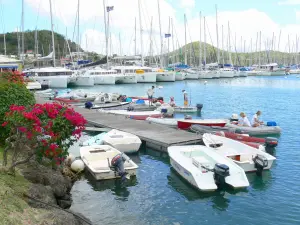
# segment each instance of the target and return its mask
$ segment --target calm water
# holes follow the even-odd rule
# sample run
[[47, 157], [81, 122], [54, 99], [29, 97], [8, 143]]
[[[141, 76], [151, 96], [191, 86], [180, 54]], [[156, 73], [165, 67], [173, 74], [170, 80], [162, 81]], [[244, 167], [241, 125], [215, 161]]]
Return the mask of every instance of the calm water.
[[[96, 182], [87, 174], [81, 181], [76, 182], [72, 190], [73, 204], [71, 209], [80, 212], [97, 224], [211, 224], [300, 224], [300, 158], [299, 154], [300, 100], [300, 79], [295, 76], [290, 76], [286, 78], [282, 77], [253, 78], [255, 77], [220, 80], [208, 80], [206, 85], [201, 81], [187, 81], [171, 83], [158, 83], [164, 87], [156, 91], [156, 96], [163, 96], [167, 98], [174, 95], [177, 104], [183, 102], [182, 88], [190, 92], [192, 104], [200, 103], [204, 104], [201, 118], [228, 118], [233, 113], [245, 112], [250, 116], [258, 110], [262, 110], [264, 121], [276, 121], [284, 130], [279, 140], [279, 144], [274, 153], [277, 159], [270, 171], [264, 173], [262, 179], [252, 174], [247, 174], [251, 186], [245, 190], [237, 192], [230, 190], [221, 191], [210, 194], [204, 194], [197, 191], [184, 181], [171, 169], [168, 156], [150, 149], [143, 149], [138, 155], [132, 156], [133, 160], [138, 163], [139, 167], [136, 179], [121, 185], [118, 181]], [[116, 92], [131, 95], [144, 95], [151, 84], [130, 85], [97, 86], [89, 89], [91, 91]], [[70, 151], [78, 156], [78, 146], [74, 146]], [[88, 135], [82, 138], [87, 139]]]

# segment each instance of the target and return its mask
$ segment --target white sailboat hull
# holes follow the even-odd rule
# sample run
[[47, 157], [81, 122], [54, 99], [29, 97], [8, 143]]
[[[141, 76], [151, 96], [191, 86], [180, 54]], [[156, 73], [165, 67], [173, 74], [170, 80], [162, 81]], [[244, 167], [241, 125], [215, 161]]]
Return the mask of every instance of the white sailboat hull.
[[136, 84], [137, 82], [137, 76], [135, 75], [115, 75], [116, 83], [117, 84]]
[[72, 78], [70, 83], [73, 85], [78, 86], [94, 86], [94, 78], [91, 76], [75, 76], [73, 77]]
[[40, 83], [44, 82], [42, 81], [47, 81], [49, 83], [49, 87], [52, 88], [67, 88], [69, 77], [70, 76], [34, 76], [30, 78], [32, 78], [36, 81]]
[[145, 73], [143, 74], [136, 74], [137, 79], [137, 83], [155, 83], [156, 81], [156, 73]]
[[236, 71], [220, 71], [220, 78], [232, 78], [236, 76]]
[[185, 78], [185, 74], [180, 72], [176, 72], [178, 73], [175, 73], [175, 80], [178, 81], [183, 81]]
[[197, 73], [186, 73], [185, 79], [188, 80], [195, 80], [199, 79], [199, 74]]
[[115, 84], [115, 76], [111, 75], [97, 75], [93, 77], [94, 79], [94, 83], [95, 85], [110, 84]]
[[157, 72], [156, 74], [156, 78], [157, 82], [174, 82], [175, 80], [175, 73], [173, 72]]

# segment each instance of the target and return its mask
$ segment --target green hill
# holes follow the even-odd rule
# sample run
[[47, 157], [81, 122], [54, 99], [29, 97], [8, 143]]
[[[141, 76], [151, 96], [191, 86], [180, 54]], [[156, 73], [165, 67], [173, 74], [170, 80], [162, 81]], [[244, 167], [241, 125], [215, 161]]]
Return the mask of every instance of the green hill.
[[[300, 60], [299, 54], [293, 53], [288, 53], [276, 51], [263, 51], [259, 52], [245, 53], [235, 52], [232, 46], [231, 59], [232, 63], [236, 65], [243, 65], [258, 64], [259, 54], [261, 60], [261, 64], [276, 62], [279, 64], [285, 64], [285, 65], [297, 63], [296, 61]], [[199, 63], [199, 42], [192, 42], [173, 52], [169, 54], [170, 58], [169, 61], [170, 63], [175, 62], [180, 62], [178, 61], [184, 62], [184, 57], [185, 49], [187, 52], [187, 64], [198, 65]], [[202, 43], [202, 58], [203, 56], [203, 49], [206, 44], [207, 53], [206, 62], [208, 63], [217, 62], [217, 48], [209, 44]], [[220, 50], [220, 63], [230, 63], [229, 56], [228, 52]]]
[[[39, 45], [38, 47], [39, 51], [38, 53], [44, 56], [48, 55], [52, 50], [52, 38], [51, 31], [45, 30], [39, 30], [38, 33], [38, 41]], [[21, 33], [13, 32], [9, 33], [6, 33], [5, 37], [6, 41], [6, 55], [18, 55], [18, 34], [20, 39], [20, 47], [22, 46], [21, 37]], [[68, 51], [65, 38], [62, 34], [54, 33], [56, 53], [57, 57], [58, 58], [64, 55], [68, 54]], [[24, 34], [24, 51], [31, 50], [34, 52], [35, 48], [35, 31], [25, 31]], [[4, 54], [4, 34], [0, 34], [0, 53]], [[76, 51], [76, 46], [75, 42], [68, 40], [70, 47], [71, 51]], [[80, 48], [81, 52], [83, 50]]]

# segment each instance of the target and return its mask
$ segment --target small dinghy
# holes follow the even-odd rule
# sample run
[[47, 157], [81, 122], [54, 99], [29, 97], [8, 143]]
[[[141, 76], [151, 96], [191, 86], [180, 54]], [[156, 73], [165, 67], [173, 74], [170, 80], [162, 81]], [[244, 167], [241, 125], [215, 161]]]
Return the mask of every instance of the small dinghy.
[[262, 125], [258, 127], [251, 127], [239, 126], [234, 124], [230, 124], [230, 123], [226, 125], [226, 128], [235, 129], [235, 132], [238, 133], [243, 133], [251, 135], [263, 135], [280, 134], [281, 132], [281, 128], [278, 126], [268, 126]]
[[179, 113], [194, 113], [202, 110], [203, 106], [202, 104], [198, 104], [195, 106], [175, 106], [174, 108], [174, 112]]
[[146, 118], [151, 117], [158, 118], [162, 117], [162, 116], [161, 112], [157, 111], [137, 111], [119, 110], [106, 110], [108, 111], [102, 110], [100, 108], [99, 112], [108, 113], [108, 114], [123, 115], [131, 119], [140, 120], [146, 120]]
[[102, 145], [103, 143], [103, 139], [102, 141], [103, 137], [108, 133], [104, 132], [102, 133], [101, 133], [92, 137], [89, 139], [85, 141], [80, 145], [83, 146], [87, 146], [98, 145]]
[[177, 124], [179, 129], [184, 129], [184, 130], [188, 129], [193, 125], [198, 124], [196, 125], [211, 126], [216, 126], [223, 127], [227, 124], [228, 120], [224, 119], [196, 119], [194, 120], [178, 120], [178, 122]]
[[264, 170], [270, 169], [273, 163], [276, 158], [269, 154], [258, 149], [249, 146], [237, 141], [228, 138], [215, 135], [207, 133], [203, 135], [203, 140], [206, 146], [211, 148], [221, 155], [227, 157], [231, 159], [238, 165], [243, 168], [245, 172], [251, 172], [256, 171], [259, 175]]
[[173, 168], [186, 180], [195, 187], [201, 191], [213, 191], [226, 184], [227, 184], [234, 188], [241, 188], [248, 187], [249, 183], [244, 171], [237, 165], [229, 159], [223, 156], [218, 154], [207, 147], [199, 145], [192, 146], [172, 146], [168, 148], [168, 152], [170, 157], [170, 161]]
[[114, 129], [105, 134], [102, 139], [104, 144], [106, 144], [112, 146], [122, 152], [127, 153], [136, 153], [139, 149], [142, 143], [140, 139], [140, 138], [135, 135], [125, 132]]
[[129, 104], [129, 102], [112, 102], [114, 103], [109, 103], [97, 104], [93, 103], [93, 107], [92, 105], [91, 109], [113, 109], [119, 107], [124, 106]]
[[234, 128], [230, 128], [226, 127], [226, 124], [224, 127], [216, 126], [208, 126], [196, 124], [190, 126], [190, 131], [201, 134], [208, 133], [214, 133], [220, 131], [229, 132], [234, 133], [235, 131], [235, 129]]
[[138, 167], [127, 155], [108, 145], [95, 145], [93, 146], [86, 146], [80, 148], [80, 155], [82, 160], [90, 172], [96, 180], [103, 180], [119, 178], [126, 179], [124, 178], [129, 178], [136, 175], [136, 171]]
[[177, 128], [177, 123], [178, 119], [164, 118], [155, 118], [149, 117], [145, 120], [148, 121], [150, 123], [163, 125], [175, 128]]
[[264, 138], [252, 137], [247, 134], [240, 134], [228, 132], [220, 131], [219, 131], [215, 133], [216, 135], [221, 136], [232, 139], [238, 141], [242, 142], [255, 143], [263, 145], [266, 147], [268, 147], [272, 148], [277, 146], [278, 142], [279, 141], [275, 138], [269, 137]]

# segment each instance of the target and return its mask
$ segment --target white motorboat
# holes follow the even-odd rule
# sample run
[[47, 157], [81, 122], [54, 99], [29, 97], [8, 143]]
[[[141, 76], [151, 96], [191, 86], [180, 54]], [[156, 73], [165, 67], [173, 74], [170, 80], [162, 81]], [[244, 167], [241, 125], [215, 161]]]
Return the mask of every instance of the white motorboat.
[[161, 118], [162, 116], [161, 112], [157, 111], [137, 111], [119, 110], [105, 110], [99, 109], [99, 112], [103, 113], [119, 115], [123, 115], [129, 118], [137, 120], [146, 120], [146, 118], [150, 117]]
[[225, 68], [221, 68], [220, 71], [220, 78], [230, 78], [237, 77], [238, 75], [237, 70], [236, 72], [233, 68], [229, 67], [223, 67]]
[[26, 84], [26, 88], [29, 90], [40, 90], [42, 88], [41, 83], [36, 81], [31, 81], [33, 82], [27, 82]]
[[102, 141], [103, 137], [108, 133], [104, 132], [102, 133], [101, 133], [90, 138], [82, 143], [81, 142], [81, 146], [86, 146], [101, 145], [103, 144], [103, 139]]
[[126, 75], [133, 75], [137, 77], [137, 82], [140, 83], [155, 83], [156, 81], [156, 73], [154, 72], [152, 72], [152, 68], [143, 66], [117, 66], [112, 68], [118, 72], [118, 73]]
[[67, 92], [56, 96], [56, 99], [67, 99], [76, 100], [81, 102], [94, 101], [96, 99], [97, 95], [98, 94], [86, 92], [83, 90], [75, 90], [73, 91]]
[[127, 153], [134, 153], [138, 151], [142, 143], [140, 139], [140, 138], [135, 135], [125, 132], [118, 130], [114, 129], [110, 131], [105, 135], [104, 135], [102, 139], [104, 144], [110, 145], [111, 146], [117, 149], [122, 152]]
[[123, 179], [127, 176], [136, 176], [136, 171], [138, 167], [127, 155], [108, 145], [94, 145], [92, 146], [86, 146], [80, 148], [80, 155], [82, 160], [90, 172], [96, 180], [103, 180], [119, 178], [121, 177]]
[[101, 93], [95, 98], [94, 103], [97, 104], [102, 104], [106, 103], [119, 102], [118, 99], [119, 96], [121, 96], [117, 93]]
[[164, 125], [175, 128], [177, 128], [177, 123], [178, 119], [166, 118], [155, 118], [149, 117], [145, 120], [148, 121], [150, 123]]
[[170, 161], [173, 168], [187, 181], [195, 187], [201, 191], [213, 191], [226, 184], [227, 184], [234, 188], [244, 188], [249, 186], [249, 183], [244, 171], [242, 169], [229, 159], [223, 156], [218, 154], [209, 148], [204, 146], [198, 145], [194, 145], [192, 146], [172, 146], [168, 148], [168, 152], [170, 157]]
[[258, 149], [249, 146], [243, 143], [224, 137], [207, 133], [203, 135], [203, 140], [206, 146], [212, 148], [218, 153], [229, 158], [230, 158], [246, 172], [251, 172], [256, 171], [260, 173], [262, 172], [262, 170], [270, 169], [273, 163], [276, 158], [269, 154]]
[[36, 68], [23, 71], [23, 73], [27, 76], [40, 83], [47, 81], [49, 85], [50, 88], [67, 88], [68, 83], [72, 77], [73, 71], [62, 67], [46, 67], [42, 68]]

